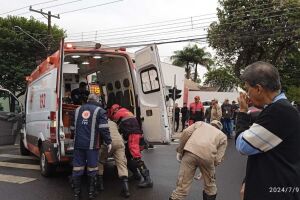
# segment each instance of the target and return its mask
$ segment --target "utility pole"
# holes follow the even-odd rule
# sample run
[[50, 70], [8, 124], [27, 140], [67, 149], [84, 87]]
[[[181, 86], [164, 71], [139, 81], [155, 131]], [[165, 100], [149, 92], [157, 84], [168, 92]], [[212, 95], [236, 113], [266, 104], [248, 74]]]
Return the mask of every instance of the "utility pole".
[[39, 13], [43, 15], [48, 21], [48, 29], [47, 36], [48, 34], [47, 41], [47, 54], [51, 53], [50, 52], [51, 44], [52, 33], [51, 32], [51, 17], [53, 17], [59, 19], [60, 19], [59, 13], [58, 15], [53, 15], [52, 16], [51, 11], [45, 12], [44, 13], [42, 9], [40, 10], [38, 10], [32, 9], [32, 6], [30, 6], [29, 10], [33, 12]]
[[175, 99], [176, 84], [176, 73], [174, 76], [174, 80], [173, 95], [173, 102], [172, 117], [172, 133], [171, 131], [172, 138], [174, 137], [175, 127], [175, 105], [176, 97]]

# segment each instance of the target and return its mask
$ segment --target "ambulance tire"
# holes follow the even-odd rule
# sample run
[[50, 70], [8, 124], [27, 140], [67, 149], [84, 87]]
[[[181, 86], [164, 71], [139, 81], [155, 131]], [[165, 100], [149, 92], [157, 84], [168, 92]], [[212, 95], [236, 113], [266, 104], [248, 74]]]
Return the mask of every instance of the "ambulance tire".
[[40, 168], [42, 176], [46, 177], [50, 177], [55, 171], [56, 169], [56, 165], [55, 165], [48, 163], [45, 152], [44, 151], [42, 146], [40, 149]]
[[30, 155], [30, 151], [27, 149], [26, 148], [24, 144], [23, 140], [20, 136], [20, 154], [24, 156]]

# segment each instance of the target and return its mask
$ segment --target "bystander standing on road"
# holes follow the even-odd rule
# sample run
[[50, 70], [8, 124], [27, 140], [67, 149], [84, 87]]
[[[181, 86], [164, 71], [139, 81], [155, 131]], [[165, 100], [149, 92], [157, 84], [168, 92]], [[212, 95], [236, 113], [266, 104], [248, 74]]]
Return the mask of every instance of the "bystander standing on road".
[[216, 200], [217, 191], [215, 173], [215, 166], [219, 165], [222, 161], [224, 156], [227, 145], [227, 139], [225, 135], [221, 130], [222, 126], [221, 122], [214, 120], [210, 124], [203, 122], [197, 122], [192, 125], [183, 131], [180, 141], [179, 147], [177, 149], [177, 160], [181, 162], [177, 182], [177, 186], [171, 195], [169, 199], [172, 200], [183, 200], [187, 195], [191, 185], [197, 168], [199, 168], [202, 174], [204, 183], [203, 200]]
[[175, 105], [175, 132], [178, 132], [179, 126], [180, 111], [180, 107], [179, 109], [177, 102]]
[[225, 100], [221, 107], [222, 111], [222, 116], [223, 130], [225, 134], [226, 134], [228, 138], [231, 138], [233, 129], [233, 125], [231, 120], [233, 115], [233, 112], [232, 105], [230, 104], [228, 99], [225, 99]]
[[211, 119], [209, 120], [213, 121], [214, 120], [221, 121], [222, 116], [222, 112], [221, 108], [218, 103], [218, 100], [215, 99], [212, 105], [211, 114]]
[[189, 111], [190, 109], [189, 115], [190, 113], [189, 121], [189, 125], [190, 125], [198, 121], [203, 121], [204, 119], [204, 108], [199, 96], [195, 96], [194, 98], [194, 102], [190, 104], [190, 106]]
[[[281, 85], [278, 70], [270, 64], [265, 62], [256, 62], [246, 67], [241, 77], [245, 84], [247, 94], [241, 93], [239, 99], [240, 111], [237, 116], [236, 133], [236, 149], [242, 154], [248, 156], [244, 190], [244, 200], [300, 200], [300, 136], [300, 118], [299, 113], [290, 103], [287, 99], [284, 93], [281, 92]], [[250, 117], [247, 113], [249, 99], [257, 107], [263, 110], [257, 117], [254, 124], [250, 126]]]
[[182, 128], [181, 132], [185, 129], [186, 121], [187, 121], [189, 116], [187, 115], [189, 115], [188, 112], [187, 104], [185, 103], [183, 103], [183, 107], [181, 109], [181, 118]]
[[205, 113], [204, 117], [206, 122], [209, 123], [210, 123], [211, 119], [211, 115], [212, 105], [214, 104], [214, 100], [212, 100], [210, 106], [209, 107], [205, 109]]

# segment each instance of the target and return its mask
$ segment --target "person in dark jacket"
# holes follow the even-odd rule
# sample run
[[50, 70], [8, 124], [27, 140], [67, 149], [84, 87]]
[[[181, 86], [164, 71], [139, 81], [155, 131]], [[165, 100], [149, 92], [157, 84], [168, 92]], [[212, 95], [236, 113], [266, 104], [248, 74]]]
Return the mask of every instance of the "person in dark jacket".
[[[300, 144], [300, 115], [287, 99], [284, 93], [281, 92], [281, 85], [278, 70], [272, 65], [268, 63], [259, 61], [248, 66], [244, 71], [241, 78], [245, 83], [247, 94], [241, 92], [239, 100], [240, 110], [237, 116], [236, 133], [236, 149], [242, 154], [248, 156], [245, 181], [244, 196], [244, 200], [300, 200]], [[254, 106], [262, 110], [253, 124], [250, 127], [250, 117], [247, 113], [249, 99]]]
[[137, 185], [141, 188], [149, 188], [153, 187], [153, 182], [150, 176], [150, 172], [142, 159], [141, 149], [140, 144], [143, 140], [143, 133], [137, 120], [133, 113], [117, 104], [114, 104], [111, 108], [109, 113], [110, 119], [117, 123], [119, 128], [119, 131], [122, 135], [126, 143], [125, 148], [125, 152], [129, 169], [131, 170], [136, 178], [140, 180], [137, 168], [143, 176], [144, 180]]
[[226, 134], [228, 138], [231, 138], [232, 132], [233, 130], [232, 125], [233, 127], [231, 119], [233, 115], [233, 112], [232, 105], [230, 104], [228, 99], [225, 99], [225, 100], [221, 107], [222, 111], [222, 116], [223, 130], [225, 134]]
[[76, 109], [74, 119], [74, 126], [71, 127], [71, 130], [75, 131], [74, 136], [74, 145], [73, 164], [72, 183], [74, 191], [74, 199], [79, 200], [81, 191], [81, 178], [84, 173], [85, 167], [87, 165], [87, 170], [89, 190], [88, 191], [89, 199], [94, 199], [96, 195], [95, 191], [96, 177], [97, 179], [98, 164], [100, 141], [100, 136], [104, 143], [104, 144], [108, 146], [108, 152], [111, 148], [111, 138], [105, 110], [99, 107], [98, 98], [95, 94], [90, 94], [88, 97], [88, 102], [81, 106]]
[[179, 125], [180, 111], [180, 107], [179, 109], [177, 102], [175, 105], [175, 126], [176, 124], [175, 132], [178, 132]]
[[181, 119], [182, 127], [181, 133], [185, 128], [185, 126], [187, 119], [188, 121], [188, 108], [186, 103], [183, 103], [183, 108], [182, 106], [180, 113], [181, 111], [181, 117], [182, 115]]
[[71, 95], [71, 97], [73, 104], [80, 105], [81, 105], [87, 102], [88, 97], [90, 93], [86, 88], [87, 84], [84, 82], [80, 82], [79, 87], [79, 88], [72, 90]]

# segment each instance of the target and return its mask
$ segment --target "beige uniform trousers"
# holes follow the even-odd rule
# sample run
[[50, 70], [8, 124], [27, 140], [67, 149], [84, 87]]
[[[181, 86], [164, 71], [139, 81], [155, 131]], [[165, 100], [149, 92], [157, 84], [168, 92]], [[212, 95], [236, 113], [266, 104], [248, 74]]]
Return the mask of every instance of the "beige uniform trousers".
[[171, 198], [175, 200], [181, 200], [185, 198], [188, 194], [190, 188], [197, 168], [199, 167], [200, 170], [202, 174], [204, 183], [204, 190], [206, 194], [210, 195], [214, 195], [218, 192], [217, 191], [215, 176], [215, 169], [214, 162], [212, 161], [207, 161], [203, 160], [199, 157], [189, 152], [185, 151], [181, 161], [180, 168], [177, 181], [177, 185], [176, 189], [172, 192]]
[[99, 175], [103, 175], [104, 169], [104, 165], [108, 157], [108, 156], [112, 156], [114, 158], [117, 168], [119, 177], [124, 177], [124, 176], [128, 177], [127, 160], [125, 154], [125, 146], [123, 142], [121, 143], [113, 142], [112, 145], [112, 149], [109, 155], [107, 152], [107, 147], [104, 145], [101, 146], [100, 150], [99, 161], [100, 161], [98, 166], [99, 170]]

